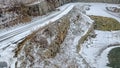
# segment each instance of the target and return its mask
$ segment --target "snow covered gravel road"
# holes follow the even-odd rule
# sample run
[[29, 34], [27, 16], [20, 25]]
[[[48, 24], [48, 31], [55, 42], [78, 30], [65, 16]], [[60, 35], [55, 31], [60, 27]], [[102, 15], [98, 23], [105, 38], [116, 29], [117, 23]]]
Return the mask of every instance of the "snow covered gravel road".
[[[32, 33], [32, 31], [34, 31], [40, 28], [41, 27], [42, 27], [52, 22], [53, 21], [57, 20], [58, 19], [66, 14], [72, 9], [74, 5], [69, 4], [65, 5], [59, 8], [57, 8], [61, 10], [57, 12], [46, 17], [41, 19], [34, 22], [32, 22], [28, 24], [18, 28], [5, 32], [0, 34], [0, 49], [7, 46], [8, 45], [17, 41], [21, 39], [22, 39], [28, 35]], [[23, 36], [18, 36], [21, 35]], [[20, 37], [19, 39], [17, 38]]]

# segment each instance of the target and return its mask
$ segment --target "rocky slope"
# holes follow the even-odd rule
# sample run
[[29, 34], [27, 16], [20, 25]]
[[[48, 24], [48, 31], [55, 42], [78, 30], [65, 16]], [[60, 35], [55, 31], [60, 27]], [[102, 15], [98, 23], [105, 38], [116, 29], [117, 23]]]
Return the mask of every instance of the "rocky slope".
[[[1, 21], [0, 25], [0, 29], [5, 29], [3, 28], [9, 27], [23, 23], [30, 22], [33, 17], [40, 16], [44, 15], [48, 13], [56, 10], [56, 8], [64, 4], [71, 2], [96, 2], [111, 3], [118, 3], [116, 4], [120, 3], [120, 0], [113, 0], [115, 1], [111, 0], [83, 0], [85, 1], [81, 0], [34, 0], [36, 1], [32, 0], [25, 0], [27, 1], [19, 0], [15, 0], [17, 1], [12, 0], [8, 1], [10, 0], [4, 1], [5, 0], [0, 0], [0, 23]], [[57, 10], [59, 10], [58, 8]]]
[[28, 23], [33, 19], [31, 18], [36, 18], [34, 17], [45, 15], [51, 12], [57, 10], [55, 11], [59, 11], [59, 9], [55, 9], [58, 7], [66, 3], [67, 3], [71, 2], [71, 0], [67, 0], [63, 1], [59, 0], [37, 0], [35, 1], [31, 0], [27, 2], [26, 0], [25, 2], [21, 0], [22, 1], [16, 0], [17, 1], [12, 0], [14, 1], [3, 1], [8, 4], [1, 3], [3, 2], [1, 0], [0, 9], [0, 29], [5, 29], [3, 28], [9, 27], [20, 24], [28, 22], [26, 23]]
[[[34, 33], [30, 35], [24, 40], [20, 43], [19, 42], [18, 46], [15, 51], [15, 57], [17, 58], [16, 65], [15, 63], [16, 67], [25, 68], [32, 68], [36, 67], [43, 68], [70, 68], [85, 67], [89, 67], [83, 58], [83, 60], [79, 59], [82, 58], [77, 51], [81, 50], [79, 44], [80, 46], [79, 40], [80, 40], [84, 41], [85, 39], [84, 35], [85, 36], [91, 35], [88, 33], [94, 33], [93, 30], [93, 21], [88, 17], [84, 14], [80, 12], [82, 12], [80, 6], [77, 7], [74, 7], [70, 12], [63, 17], [56, 21], [51, 24], [48, 25], [44, 27], [39, 29], [39, 30], [34, 32]], [[82, 65], [80, 64], [83, 63]], [[79, 50], [78, 48], [79, 46]]]

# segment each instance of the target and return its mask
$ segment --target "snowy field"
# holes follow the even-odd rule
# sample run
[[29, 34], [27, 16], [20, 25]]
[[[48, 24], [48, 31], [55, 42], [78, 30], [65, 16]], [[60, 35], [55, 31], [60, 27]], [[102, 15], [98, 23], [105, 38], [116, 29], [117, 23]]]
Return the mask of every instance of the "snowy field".
[[[81, 49], [80, 54], [82, 54], [82, 55], [88, 62], [92, 67], [99, 68], [107, 68], [106, 65], [107, 62], [108, 64], [108, 60], [105, 58], [107, 58], [106, 54], [108, 53], [104, 53], [104, 49], [105, 50], [110, 47], [114, 47], [115, 45], [119, 46], [120, 42], [120, 31], [113, 31], [111, 32], [107, 31], [103, 31], [95, 30], [96, 35], [97, 34], [96, 38], [88, 38], [88, 42], [87, 40], [82, 46], [82, 51]], [[104, 54], [105, 55], [102, 54], [103, 52]]]
[[92, 15], [99, 16], [110, 17], [115, 19], [119, 21], [120, 23], [120, 18], [110, 14], [106, 11], [106, 7], [111, 7], [109, 6], [114, 7], [119, 7], [119, 5], [118, 4], [114, 4], [100, 3], [92, 3], [88, 4], [91, 5], [90, 10], [91, 11], [87, 11], [87, 15]]
[[[98, 68], [108, 68], [110, 67], [106, 66], [108, 62], [109, 63], [107, 56], [107, 55], [112, 48], [119, 47], [120, 45], [120, 31], [105, 31], [95, 30], [96, 35], [97, 34], [96, 38], [89, 38], [88, 36], [88, 41], [85, 42], [82, 46], [82, 51], [81, 49], [80, 53], [88, 62], [91, 66], [91, 67], [95, 68], [93, 67]], [[118, 4], [111, 4], [103, 3], [105, 4], [101, 3], [87, 3], [87, 5], [90, 5], [90, 10], [88, 10], [86, 14], [89, 15], [91, 15], [100, 16], [113, 18], [120, 22], [120, 18], [107, 12], [106, 7], [118, 7]]]
[[[80, 53], [87, 62], [93, 68], [95, 67], [96, 68], [107, 68], [106, 64], [108, 63], [107, 54], [110, 50], [109, 48], [107, 51], [107, 48], [111, 46], [111, 45], [118, 44], [120, 44], [120, 31], [103, 31], [95, 30], [96, 35], [97, 34], [96, 38], [89, 38], [88, 36], [88, 41], [85, 41], [83, 45], [82, 46], [82, 51], [81, 49]], [[10, 42], [12, 42], [20, 40], [20, 39], [25, 37], [33, 31], [33, 30], [38, 28], [41, 27], [40, 25], [37, 26], [28, 31], [25, 31], [25, 32], [18, 35], [6, 41], [11, 44], [7, 45], [6, 42], [2, 43], [2, 45], [0, 47], [1, 48], [0, 51], [0, 61], [4, 61], [8, 63], [9, 66], [10, 64], [10, 67], [15, 68], [14, 65], [16, 60], [17, 59], [13, 58], [14, 53], [12, 52], [16, 46], [17, 45]], [[118, 6], [117, 4], [113, 4], [101, 3], [76, 3], [84, 6], [90, 6], [90, 10], [87, 10], [86, 14], [89, 15], [101, 16], [114, 18], [115, 19], [119, 21], [120, 23], [120, 18], [110, 14], [106, 12], [106, 11], [105, 7], [110, 6]], [[69, 4], [59, 8], [61, 10], [59, 14], [59, 11], [54, 13], [59, 15], [57, 15], [57, 16], [55, 15], [55, 17], [51, 18], [46, 21], [44, 21], [46, 24], [42, 24], [42, 26], [43, 26], [47, 24], [52, 21], [54, 21], [60, 18], [66, 14], [73, 8], [75, 4]], [[3, 47], [7, 47], [6, 49], [2, 49]], [[114, 47], [112, 46], [111, 50]], [[84, 67], [83, 65], [82, 67]], [[68, 7], [70, 8], [67, 8]], [[75, 40], [74, 41], [75, 43]]]

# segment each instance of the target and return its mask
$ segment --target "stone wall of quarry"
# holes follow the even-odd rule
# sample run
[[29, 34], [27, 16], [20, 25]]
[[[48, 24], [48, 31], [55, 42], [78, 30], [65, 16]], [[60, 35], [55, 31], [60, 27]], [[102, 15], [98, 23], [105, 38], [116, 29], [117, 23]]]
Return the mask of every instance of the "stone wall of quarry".
[[[52, 22], [48, 25], [45, 26], [34, 32], [25, 39], [20, 43], [18, 45], [15, 51], [15, 57], [17, 58], [16, 67], [16, 68], [18, 67], [22, 67], [24, 68], [29, 67], [27, 68], [32, 67], [34, 68], [34, 66], [39, 65], [38, 67], [41, 66], [47, 66], [49, 62], [48, 60], [47, 62], [48, 59], [55, 58], [58, 53], [60, 52], [62, 45], [62, 44], [64, 41], [66, 37], [70, 32], [75, 35], [77, 34], [80, 35], [78, 34], [83, 34], [86, 29], [84, 29], [86, 26], [89, 31], [89, 26], [91, 26], [93, 26], [88, 22], [90, 21], [85, 21], [85, 19], [83, 19], [82, 14], [80, 8], [78, 11], [78, 8], [73, 8], [70, 12], [61, 18], [54, 22]], [[56, 64], [55, 66], [54, 63], [52, 68], [56, 68]], [[90, 27], [90, 31], [92, 28]], [[77, 49], [77, 44], [76, 47]]]

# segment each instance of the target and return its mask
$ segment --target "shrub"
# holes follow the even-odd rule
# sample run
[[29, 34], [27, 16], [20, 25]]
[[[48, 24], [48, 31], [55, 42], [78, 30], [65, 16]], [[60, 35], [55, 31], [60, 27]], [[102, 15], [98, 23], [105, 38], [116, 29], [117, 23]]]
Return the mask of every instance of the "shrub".
[[120, 47], [117, 48], [115, 48], [110, 51], [108, 55], [108, 58], [110, 63], [107, 65], [113, 68], [120, 68]]

